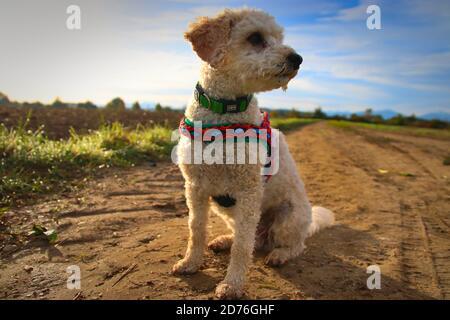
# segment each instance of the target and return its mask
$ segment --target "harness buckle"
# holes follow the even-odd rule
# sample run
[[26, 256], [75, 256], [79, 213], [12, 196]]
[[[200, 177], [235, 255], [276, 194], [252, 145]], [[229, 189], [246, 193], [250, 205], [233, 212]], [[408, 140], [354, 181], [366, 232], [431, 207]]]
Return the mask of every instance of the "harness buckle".
[[196, 88], [194, 91], [194, 97], [197, 102], [199, 102], [199, 97], [200, 95], [198, 90]]

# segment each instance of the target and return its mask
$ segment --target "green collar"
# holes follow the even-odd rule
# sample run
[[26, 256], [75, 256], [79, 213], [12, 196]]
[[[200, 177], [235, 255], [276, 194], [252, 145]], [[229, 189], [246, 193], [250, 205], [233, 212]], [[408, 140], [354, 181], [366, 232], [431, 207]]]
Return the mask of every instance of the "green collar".
[[203, 89], [199, 83], [197, 83], [194, 93], [196, 101], [202, 106], [216, 113], [224, 114], [227, 113], [235, 113], [242, 112], [246, 111], [248, 107], [253, 96], [252, 94], [243, 97], [239, 97], [235, 100], [221, 99], [215, 99], [208, 96]]

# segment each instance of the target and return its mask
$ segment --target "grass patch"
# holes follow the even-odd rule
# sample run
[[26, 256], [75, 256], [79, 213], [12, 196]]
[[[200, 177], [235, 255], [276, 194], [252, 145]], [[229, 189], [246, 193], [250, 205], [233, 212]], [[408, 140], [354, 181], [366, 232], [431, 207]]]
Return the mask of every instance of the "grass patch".
[[450, 156], [447, 156], [443, 161], [443, 165], [449, 166], [450, 164]]
[[307, 125], [314, 123], [320, 120], [316, 119], [306, 118], [274, 118], [270, 120], [271, 122], [271, 126], [285, 132]]
[[111, 125], [105, 125], [87, 135], [79, 135], [72, 129], [68, 140], [51, 140], [46, 137], [41, 129], [33, 131], [25, 129], [26, 125], [20, 125], [16, 128], [9, 129], [0, 123], [0, 207], [9, 205], [19, 198], [29, 197], [35, 194], [50, 192], [67, 188], [67, 182], [74, 178], [82, 176], [93, 172], [100, 168], [114, 166], [121, 167], [134, 165], [145, 160], [156, 160], [169, 157], [174, 143], [170, 141], [172, 130], [165, 127], [157, 126], [150, 128], [139, 127], [134, 130], [127, 130], [118, 122]]
[[450, 139], [450, 130], [446, 129], [419, 128], [400, 126], [380, 124], [372, 124], [366, 123], [345, 121], [339, 120], [331, 120], [327, 123], [334, 127], [348, 129], [361, 128], [381, 131], [412, 135], [422, 137], [427, 137], [443, 139]]

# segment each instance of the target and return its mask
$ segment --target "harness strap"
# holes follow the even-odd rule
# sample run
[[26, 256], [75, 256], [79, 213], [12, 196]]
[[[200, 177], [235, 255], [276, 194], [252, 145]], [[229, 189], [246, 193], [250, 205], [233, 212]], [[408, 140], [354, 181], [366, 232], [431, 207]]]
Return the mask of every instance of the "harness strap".
[[[198, 140], [207, 143], [221, 139], [224, 141], [233, 139], [247, 139], [256, 138], [257, 142], [263, 141], [266, 148], [268, 156], [271, 160], [264, 167], [269, 168], [274, 160], [272, 156], [271, 144], [272, 140], [272, 129], [271, 127], [268, 113], [264, 112], [263, 120], [260, 126], [249, 124], [223, 124], [219, 125], [211, 124], [204, 124], [200, 127], [195, 126], [193, 121], [186, 118], [182, 119], [179, 126], [180, 134], [189, 138], [192, 140]], [[265, 182], [268, 182], [272, 175], [264, 175]], [[260, 130], [266, 130], [266, 135], [262, 137], [260, 135]], [[233, 130], [232, 136], [229, 136], [229, 130]], [[220, 131], [221, 134], [217, 134], [216, 130]], [[204, 140], [205, 135], [209, 140]]]

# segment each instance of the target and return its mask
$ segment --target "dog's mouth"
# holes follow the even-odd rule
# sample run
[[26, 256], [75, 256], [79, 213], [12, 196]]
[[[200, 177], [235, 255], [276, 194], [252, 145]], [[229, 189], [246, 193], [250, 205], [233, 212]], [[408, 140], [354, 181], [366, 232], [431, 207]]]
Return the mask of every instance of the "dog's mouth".
[[284, 64], [280, 67], [280, 71], [275, 75], [276, 78], [287, 79], [289, 81], [296, 76], [299, 70], [300, 69], [295, 70], [291, 68], [286, 66], [286, 64]]
[[280, 88], [281, 88], [285, 91], [287, 90], [287, 86], [291, 79], [294, 78], [297, 74], [299, 70], [295, 70], [283, 64], [280, 69], [280, 71], [276, 74], [274, 78], [275, 78]]

